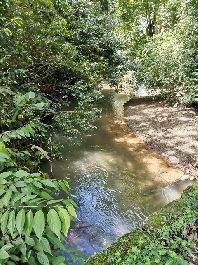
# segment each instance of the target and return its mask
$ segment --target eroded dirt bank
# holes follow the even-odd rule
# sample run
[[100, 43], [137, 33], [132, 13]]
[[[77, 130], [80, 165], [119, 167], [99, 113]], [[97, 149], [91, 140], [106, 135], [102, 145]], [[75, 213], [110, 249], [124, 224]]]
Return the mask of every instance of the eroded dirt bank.
[[[120, 121], [115, 121], [109, 126], [108, 124], [107, 129], [113, 136], [115, 142], [120, 144], [125, 147], [126, 151], [124, 152], [129, 152], [131, 155], [136, 157], [137, 161], [143, 165], [142, 169], [142, 173], [144, 173], [147, 177], [144, 181], [144, 185], [143, 185], [145, 189], [153, 189], [168, 185], [177, 181], [185, 177], [184, 172], [165, 159], [159, 154], [155, 150], [151, 149], [148, 145], [133, 133], [132, 134], [124, 123], [120, 123]], [[142, 179], [139, 180], [142, 181]]]
[[128, 102], [125, 106], [124, 118], [127, 125], [131, 132], [132, 132], [152, 149], [156, 151], [171, 163], [192, 177], [198, 177], [198, 115], [196, 111], [190, 108], [174, 107], [169, 106], [161, 102], [155, 102], [149, 98], [134, 98]]

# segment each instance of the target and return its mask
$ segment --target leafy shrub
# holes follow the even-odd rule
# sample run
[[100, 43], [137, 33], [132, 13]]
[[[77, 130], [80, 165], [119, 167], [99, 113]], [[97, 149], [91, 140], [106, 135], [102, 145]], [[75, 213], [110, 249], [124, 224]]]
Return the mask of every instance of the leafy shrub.
[[119, 0], [116, 9], [119, 20], [118, 28], [120, 35], [124, 35], [125, 40], [128, 53], [130, 56], [131, 65], [136, 77], [138, 85], [143, 85], [148, 89], [161, 91], [168, 100], [174, 103], [191, 104], [193, 101], [196, 105], [198, 95], [197, 80], [197, 71], [198, 67], [197, 62], [197, 47], [198, 49], [197, 34], [198, 23], [197, 14], [197, 5], [196, 1], [184, 1], [180, 0], [174, 1], [171, 0], [167, 1], [162, 0], [158, 1], [125, 1]]
[[[49, 101], [38, 96], [33, 92], [29, 92], [25, 94], [19, 94], [9, 93], [8, 100], [3, 101], [2, 113], [5, 115], [1, 121], [0, 148], [0, 217], [1, 226], [0, 229], [0, 260], [1, 264], [19, 264], [23, 263], [34, 264], [64, 264], [65, 258], [58, 253], [57, 249], [63, 249], [64, 245], [60, 242], [65, 240], [71, 222], [72, 216], [77, 217], [74, 208], [75, 204], [71, 198], [68, 184], [66, 180], [58, 181], [59, 180], [46, 179], [44, 174], [40, 173], [29, 173], [29, 169], [33, 164], [35, 169], [42, 158], [50, 159], [47, 153], [39, 144], [44, 137], [46, 137], [47, 126], [40, 121], [40, 114], [45, 115], [46, 110], [49, 110]], [[6, 100], [7, 93], [5, 92], [0, 95]], [[7, 148], [5, 144], [10, 145]]]
[[[59, 239], [63, 238], [62, 234], [66, 237], [69, 228], [72, 216], [77, 217], [73, 206], [75, 205], [73, 201], [67, 197], [69, 190], [67, 181], [64, 180], [60, 181], [56, 180], [44, 179], [42, 175], [38, 173], [33, 173], [31, 174], [23, 170], [19, 170], [17, 171], [5, 171], [0, 174], [0, 180], [1, 184], [0, 193], [0, 199], [1, 205], [0, 214], [1, 225], [0, 256], [1, 264], [10, 264], [9, 262], [19, 261], [23, 263], [38, 264], [49, 264], [49, 261], [55, 264], [57, 255], [54, 251], [54, 247], [58, 248], [62, 246]], [[62, 190], [65, 194], [63, 198], [55, 198]]]

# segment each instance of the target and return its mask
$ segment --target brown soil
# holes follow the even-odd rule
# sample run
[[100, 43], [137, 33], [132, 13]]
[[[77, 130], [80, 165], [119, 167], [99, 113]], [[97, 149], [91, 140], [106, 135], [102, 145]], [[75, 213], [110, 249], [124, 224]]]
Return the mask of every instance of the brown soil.
[[[140, 179], [143, 189], [155, 189], [161, 187], [166, 186], [179, 180], [184, 178], [184, 174], [182, 170], [176, 167], [170, 163], [154, 150], [147, 145], [139, 138], [135, 134], [131, 133], [125, 123], [121, 123], [120, 121], [115, 121], [109, 126], [110, 123], [108, 123], [107, 129], [110, 133], [114, 135], [114, 141], [127, 149], [124, 151], [132, 155], [134, 160], [134, 153], [137, 162], [143, 166], [140, 169], [141, 174], [147, 176], [142, 184], [142, 179]], [[130, 169], [130, 164], [129, 167]]]
[[148, 145], [148, 146], [156, 151], [171, 163], [184, 171], [188, 176], [198, 177], [198, 114], [193, 108], [175, 107], [169, 106], [161, 102], [155, 102], [148, 98], [135, 98], [128, 102], [125, 107], [125, 121], [130, 130], [139, 138]]

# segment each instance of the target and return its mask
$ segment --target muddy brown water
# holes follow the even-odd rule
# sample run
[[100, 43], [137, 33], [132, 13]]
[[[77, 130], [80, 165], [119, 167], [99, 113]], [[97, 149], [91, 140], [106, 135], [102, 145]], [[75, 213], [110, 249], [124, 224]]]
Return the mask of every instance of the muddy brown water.
[[[143, 143], [124, 129], [122, 122], [124, 107], [124, 103], [128, 101], [128, 96], [114, 93], [115, 92], [105, 92], [104, 107], [102, 117], [98, 123], [98, 128], [92, 133], [86, 136], [83, 143], [80, 147], [75, 147], [65, 148], [63, 159], [53, 161], [53, 173], [56, 178], [69, 178], [69, 181], [72, 193], [76, 196], [78, 221], [76, 219], [75, 227], [71, 228], [68, 237], [69, 246], [79, 250], [89, 256], [106, 248], [119, 237], [142, 225], [147, 217], [171, 201], [180, 197], [181, 193], [190, 183], [189, 181], [179, 181], [172, 183], [167, 183], [180, 178], [181, 172], [173, 168], [151, 151], [145, 147]], [[49, 165], [43, 165], [45, 170], [49, 170]], [[171, 181], [167, 178], [167, 174], [171, 175]], [[75, 261], [68, 264], [78, 264]]]

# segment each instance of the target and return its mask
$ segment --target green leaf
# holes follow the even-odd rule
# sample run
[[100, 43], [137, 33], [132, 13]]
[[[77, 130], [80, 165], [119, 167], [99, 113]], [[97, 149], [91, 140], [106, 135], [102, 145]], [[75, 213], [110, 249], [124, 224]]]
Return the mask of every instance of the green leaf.
[[46, 255], [42, 252], [38, 252], [37, 254], [37, 258], [40, 263], [40, 264], [45, 265], [49, 265], [49, 261], [47, 255]]
[[77, 216], [76, 212], [73, 206], [72, 205], [68, 205], [70, 206], [67, 206], [67, 209], [70, 215], [74, 217], [78, 217]]
[[71, 199], [67, 199], [69, 198], [65, 199], [64, 200], [66, 206], [69, 205], [73, 205], [74, 207], [78, 207], [77, 206], [76, 202]]
[[5, 192], [4, 187], [2, 185], [0, 188], [0, 196], [4, 194]]
[[59, 239], [60, 239], [61, 223], [60, 219], [57, 213], [54, 209], [50, 209], [47, 215], [47, 220], [49, 227], [54, 234], [56, 234]]
[[25, 243], [25, 242], [21, 244], [19, 248], [22, 254], [25, 258], [26, 260], [27, 247]]
[[35, 108], [39, 110], [43, 110], [43, 109], [45, 105], [45, 103], [43, 102], [38, 103], [34, 104]]
[[69, 215], [67, 210], [61, 207], [60, 208], [59, 206], [58, 211], [62, 224], [62, 232], [63, 232], [65, 236], [67, 236], [69, 227], [70, 227], [70, 215]]
[[30, 235], [31, 231], [32, 231], [33, 225], [34, 220], [32, 211], [30, 210], [26, 215], [25, 227], [24, 231], [25, 229], [25, 233], [27, 236]]
[[10, 261], [9, 262], [8, 260], [7, 265], [16, 265], [14, 262]]
[[47, 200], [51, 200], [54, 198], [51, 196], [46, 192], [41, 192], [41, 194], [40, 194], [42, 198], [43, 198]]
[[[27, 256], [26, 254], [28, 260], [29, 260], [32, 254], [32, 250], [31, 249], [27, 252]], [[29, 262], [29, 264], [30, 264], [30, 263]]]
[[[23, 239], [20, 237], [19, 236], [16, 240], [12, 241], [13, 245], [14, 245], [18, 247], [20, 245], [24, 243]], [[18, 235], [17, 234], [17, 236], [18, 236]]]
[[26, 195], [23, 193], [18, 193], [14, 195], [12, 199], [11, 204], [13, 205], [18, 201], [24, 196]]
[[40, 181], [40, 182], [45, 185], [49, 187], [57, 189], [57, 187], [54, 183], [53, 180], [47, 179], [43, 180]]
[[21, 209], [18, 213], [16, 217], [16, 226], [17, 230], [19, 233], [21, 235], [23, 231], [23, 229], [25, 222], [25, 210], [23, 209]]
[[37, 195], [27, 195], [25, 196], [21, 199], [21, 203], [23, 203], [31, 200], [37, 197]]
[[28, 236], [26, 236], [25, 239], [25, 243], [30, 246], [35, 246], [35, 243], [33, 239]]
[[10, 159], [10, 156], [7, 154], [0, 152], [0, 162], [5, 162]]
[[42, 210], [38, 210], [40, 211], [37, 211], [34, 217], [34, 221], [33, 228], [37, 237], [40, 239], [41, 239], [45, 226], [45, 219], [44, 214]]
[[31, 99], [35, 98], [35, 96], [36, 96], [34, 92], [31, 91], [27, 93], [28, 96], [30, 100]]
[[4, 185], [8, 183], [9, 182], [4, 179], [0, 179], [0, 185]]
[[0, 252], [0, 260], [3, 260], [9, 258], [9, 254], [3, 249], [1, 247]]
[[51, 230], [50, 233], [47, 228], [47, 236], [51, 243], [56, 247], [63, 250], [65, 249], [65, 247], [59, 239], [52, 233], [51, 234]]
[[63, 201], [63, 199], [56, 199], [52, 200], [50, 200], [47, 202], [47, 206], [48, 205], [56, 204]]
[[15, 186], [19, 188], [22, 188], [27, 186], [27, 183], [26, 182], [21, 180], [22, 181], [17, 181], [15, 182]]
[[5, 234], [7, 230], [7, 224], [9, 215], [9, 211], [6, 211], [2, 216], [0, 221], [1, 223], [1, 230], [3, 234]]
[[45, 202], [45, 200], [41, 198], [34, 198], [36, 199], [32, 199], [30, 203], [30, 205], [38, 205], [44, 202]]
[[43, 187], [41, 183], [40, 182], [39, 183], [37, 179], [33, 184], [35, 187], [42, 189]]
[[53, 257], [52, 262], [53, 265], [60, 265], [65, 264], [65, 258], [63, 256], [59, 256], [57, 257]]
[[58, 183], [61, 188], [61, 189], [67, 193], [68, 191], [68, 187], [63, 181], [59, 181], [59, 183]]
[[38, 263], [34, 257], [32, 255], [28, 261], [28, 264], [31, 265], [38, 265]]
[[1, 248], [6, 251], [9, 250], [14, 247], [11, 243], [8, 243]]
[[48, 253], [51, 254], [51, 250], [49, 242], [46, 238], [42, 237], [40, 241], [39, 240], [39, 245], [41, 246], [39, 246], [43, 251]]
[[20, 261], [20, 258], [19, 257], [15, 255], [11, 255], [11, 257], [10, 255], [11, 259], [17, 262], [18, 261]]
[[6, 208], [9, 204], [12, 194], [12, 192], [10, 188], [6, 193], [1, 199], [0, 202], [1, 206], [6, 206]]
[[6, 172], [4, 172], [0, 174], [0, 178], [6, 178], [12, 175], [12, 172], [10, 171]]
[[12, 31], [8, 28], [3, 28], [3, 30], [7, 36], [11, 36], [12, 35]]
[[7, 227], [9, 232], [10, 232], [11, 236], [13, 235], [15, 228], [15, 211], [14, 210], [10, 212], [9, 217], [8, 223]]
[[29, 177], [27, 176], [29, 176], [29, 173], [23, 170], [18, 170], [14, 175], [19, 178]]

